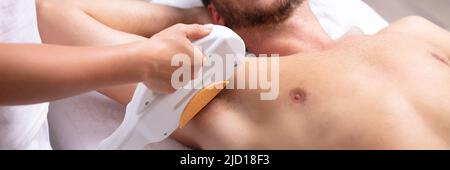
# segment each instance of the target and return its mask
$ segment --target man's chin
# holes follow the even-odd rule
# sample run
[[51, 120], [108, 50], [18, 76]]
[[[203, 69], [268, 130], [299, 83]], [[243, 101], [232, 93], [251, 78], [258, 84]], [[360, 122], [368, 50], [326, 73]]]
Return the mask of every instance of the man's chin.
[[294, 12], [300, 5], [304, 0], [274, 0], [272, 1], [258, 1], [254, 4], [246, 9], [238, 9], [232, 10], [228, 9], [227, 11], [234, 11], [234, 14], [229, 14], [221, 13], [222, 16], [226, 15], [228, 17], [223, 17], [229, 19], [227, 22], [230, 27], [234, 28], [257, 27], [257, 26], [272, 25], [278, 24], [283, 22], [292, 16]]

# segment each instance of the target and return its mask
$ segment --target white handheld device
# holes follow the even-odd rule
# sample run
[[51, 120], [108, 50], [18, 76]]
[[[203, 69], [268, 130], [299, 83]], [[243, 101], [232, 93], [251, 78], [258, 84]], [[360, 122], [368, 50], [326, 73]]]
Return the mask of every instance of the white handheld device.
[[[209, 84], [204, 88], [195, 88], [189, 87], [178, 89], [174, 94], [164, 94], [154, 93], [141, 83], [137, 87], [132, 100], [127, 106], [124, 120], [118, 129], [109, 137], [101, 142], [99, 149], [113, 150], [120, 149], [143, 149], [146, 144], [159, 142], [170, 136], [178, 127], [182, 128], [222, 90], [214, 87], [220, 86], [224, 89], [229, 79], [234, 75], [235, 67], [242, 63], [227, 63], [225, 57], [236, 57], [234, 61], [241, 61], [245, 55], [246, 51], [245, 45], [242, 39], [234, 32], [226, 27], [216, 25], [212, 25], [213, 31], [207, 36], [192, 43], [202, 48], [204, 53], [207, 58], [213, 54], [222, 57], [223, 65], [224, 70], [218, 71], [224, 73], [223, 80], [216, 81]], [[191, 86], [195, 82], [204, 82], [206, 79], [211, 80], [211, 75], [205, 75], [192, 81], [186, 86]], [[201, 71], [204, 73], [210, 72], [210, 69], [221, 68], [219, 67], [202, 67]]]

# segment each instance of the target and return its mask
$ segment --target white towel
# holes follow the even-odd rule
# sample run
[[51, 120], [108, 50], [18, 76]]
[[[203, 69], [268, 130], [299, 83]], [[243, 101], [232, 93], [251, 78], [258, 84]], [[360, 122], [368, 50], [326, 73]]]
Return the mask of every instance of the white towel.
[[[0, 149], [51, 149], [49, 139], [47, 124], [48, 103], [40, 104], [21, 106], [0, 106]], [[0, 0], [0, 42], [19, 43], [41, 43], [38, 32], [34, 0]]]

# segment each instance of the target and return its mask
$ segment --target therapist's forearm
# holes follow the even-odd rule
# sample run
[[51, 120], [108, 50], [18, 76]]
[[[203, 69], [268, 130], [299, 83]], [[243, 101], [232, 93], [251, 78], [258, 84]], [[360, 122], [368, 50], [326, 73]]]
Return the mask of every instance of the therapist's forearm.
[[37, 45], [0, 44], [0, 105], [12, 105], [38, 103], [63, 98], [96, 89], [113, 85], [136, 82], [140, 80], [139, 71], [134, 64], [132, 58], [126, 58], [135, 52], [127, 45], [111, 47], [67, 47], [61, 46]]

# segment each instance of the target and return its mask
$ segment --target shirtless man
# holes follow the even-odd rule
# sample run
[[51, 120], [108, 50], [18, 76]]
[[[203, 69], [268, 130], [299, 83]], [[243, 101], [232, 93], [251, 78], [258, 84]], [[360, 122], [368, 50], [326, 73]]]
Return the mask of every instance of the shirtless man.
[[[198, 149], [450, 149], [450, 33], [421, 17], [409, 17], [396, 22], [376, 35], [370, 36], [363, 35], [346, 37], [334, 42], [328, 38], [311, 12], [307, 3], [301, 0], [257, 0], [253, 1], [241, 0], [213, 0], [213, 4], [207, 5], [213, 23], [226, 25], [234, 29], [245, 41], [250, 51], [257, 54], [278, 53], [284, 57], [280, 57], [280, 96], [274, 101], [263, 101], [259, 99], [260, 90], [224, 90], [222, 94], [216, 98], [183, 129], [176, 132], [173, 137], [185, 144]], [[105, 25], [124, 31], [132, 32], [119, 26], [118, 22], [111, 23], [92, 14], [94, 8], [102, 12], [117, 10], [118, 6], [101, 8], [101, 1], [89, 1], [90, 9], [82, 5], [52, 5], [62, 2], [58, 0], [40, 0], [40, 28], [44, 41], [67, 44], [78, 44], [83, 40], [85, 45], [97, 45], [91, 39], [105, 44], [112, 37], [99, 35], [71, 38], [75, 36], [63, 31], [66, 23], [60, 23], [61, 13], [57, 16], [54, 12], [60, 10], [78, 10], [78, 13], [63, 13], [67, 15], [84, 16], [88, 13]], [[79, 25], [78, 31], [103, 31], [91, 25], [82, 25], [83, 21], [71, 20]], [[125, 104], [130, 99], [130, 94], [116, 95], [115, 99]], [[140, 40], [134, 36], [125, 41]], [[117, 33], [118, 38], [125, 33]], [[68, 0], [67, 4], [77, 2]], [[53, 38], [47, 38], [51, 33]], [[255, 58], [247, 60], [259, 60]]]

